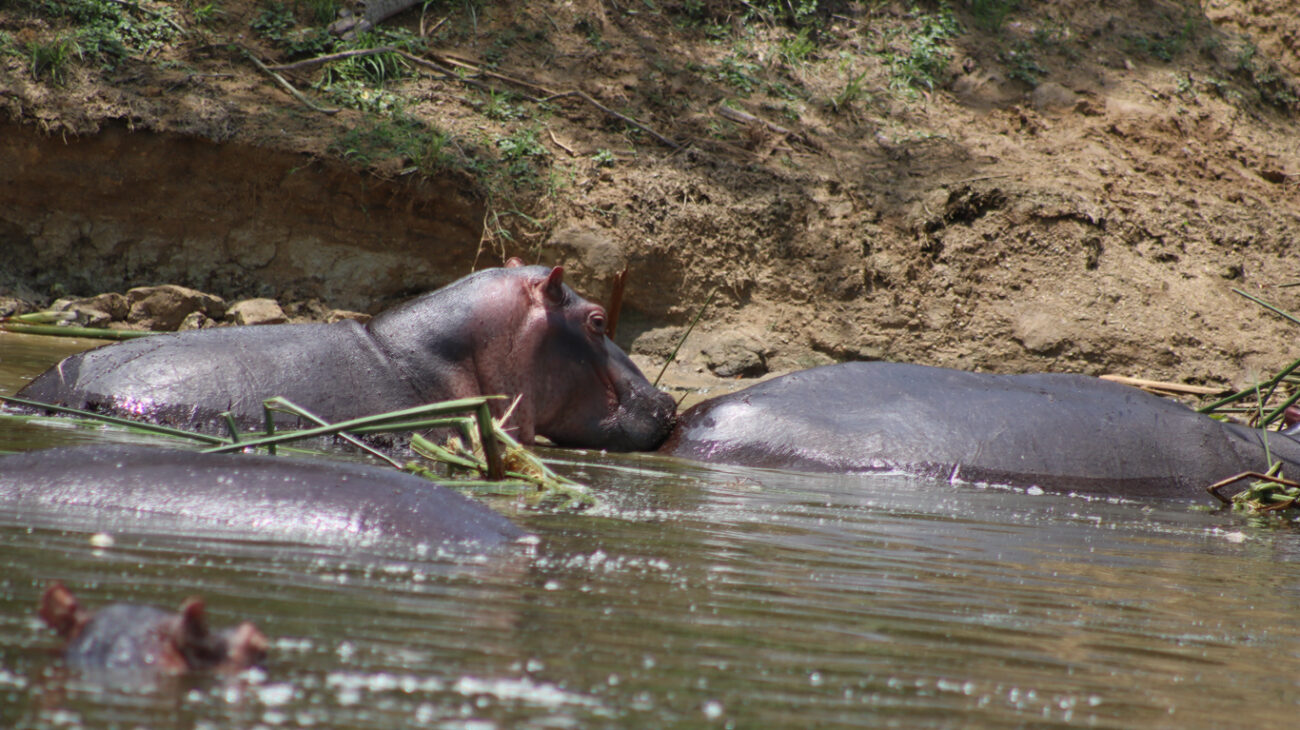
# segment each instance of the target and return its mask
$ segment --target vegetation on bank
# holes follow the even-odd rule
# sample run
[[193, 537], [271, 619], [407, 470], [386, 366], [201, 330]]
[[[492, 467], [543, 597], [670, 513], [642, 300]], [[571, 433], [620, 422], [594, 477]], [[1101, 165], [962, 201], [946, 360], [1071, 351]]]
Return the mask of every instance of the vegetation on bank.
[[[196, 76], [221, 74], [214, 66], [249, 62], [312, 110], [328, 114], [343, 107], [361, 113], [362, 122], [332, 127], [330, 151], [366, 167], [395, 162], [398, 174], [465, 174], [490, 198], [489, 234], [509, 236], [512, 229], [545, 229], [547, 206], [584, 175], [618, 165], [646, 151], [670, 152], [683, 146], [752, 145], [756, 133], [817, 147], [800, 124], [816, 117], [834, 125], [870, 130], [884, 145], [906, 141], [925, 131], [898, 125], [898, 111], [949, 85], [978, 49], [990, 50], [1004, 76], [1031, 89], [1078, 61], [1091, 44], [1065, 21], [1037, 15], [1020, 0], [966, 0], [959, 2], [848, 2], [844, 0], [648, 0], [612, 10], [623, 23], [653, 23], [660, 52], [649, 59], [638, 98], [597, 98], [579, 89], [551, 88], [514, 60], [545, 58], [565, 39], [595, 58], [610, 48], [601, 18], [583, 16], [569, 28], [544, 11], [521, 13], [510, 3], [426, 1], [378, 28], [344, 40], [327, 29], [341, 8], [341, 0], [186, 0], [180, 3], [124, 0], [15, 0], [0, 15], [0, 52], [38, 82], [57, 88], [98, 77], [110, 83], [143, 68]], [[1127, 49], [1137, 57], [1168, 65], [1197, 54], [1222, 57], [1217, 74], [1179, 79], [1180, 94], [1209, 93], [1294, 114], [1297, 107], [1296, 85], [1248, 41], [1233, 41], [1211, 27], [1190, 5], [1153, 26], [1121, 30]], [[469, 106], [480, 121], [452, 129], [421, 109], [429, 100], [416, 81], [425, 76], [459, 87], [452, 98]], [[593, 111], [600, 117], [607, 143], [584, 155], [552, 135], [551, 122], [558, 116]], [[693, 89], [738, 113], [714, 115], [701, 130], [680, 120], [702, 100], [665, 93], [658, 87], [667, 73], [694, 79]], [[673, 37], [704, 43], [705, 52], [673, 58]], [[473, 47], [464, 57], [434, 49]], [[773, 154], [791, 166], [794, 158]]]

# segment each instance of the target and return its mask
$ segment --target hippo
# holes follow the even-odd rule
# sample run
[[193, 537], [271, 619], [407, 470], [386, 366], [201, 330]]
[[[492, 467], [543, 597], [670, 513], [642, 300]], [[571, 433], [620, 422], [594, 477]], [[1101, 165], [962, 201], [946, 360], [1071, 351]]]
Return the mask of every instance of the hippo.
[[[177, 427], [216, 432], [223, 428], [222, 412], [229, 412], [240, 425], [256, 429], [264, 423], [263, 399], [279, 395], [331, 423], [438, 401], [499, 393], [508, 397], [492, 404], [496, 418], [502, 417], [518, 397], [506, 425], [521, 443], [531, 444], [539, 433], [557, 445], [621, 451], [652, 450], [668, 435], [676, 410], [672, 397], [654, 388], [627, 355], [605, 335], [605, 310], [575, 294], [563, 281], [562, 267], [525, 266], [514, 258], [505, 267], [480, 271], [376, 316], [366, 326], [351, 320], [330, 324], [294, 324], [204, 329], [131, 340], [70, 356], [31, 381], [17, 396], [50, 404], [140, 418]], [[279, 425], [296, 425], [297, 418], [278, 413]]]
[[123, 527], [176, 531], [187, 535], [244, 533], [263, 539], [308, 544], [344, 544], [357, 547], [432, 546], [443, 552], [480, 553], [522, 539], [527, 533], [487, 507], [451, 489], [391, 468], [339, 461], [250, 454], [211, 454], [138, 445], [97, 445], [48, 449], [0, 457], [0, 509], [21, 516], [23, 523], [43, 522], [65, 525], [78, 519], [99, 531]]
[[197, 596], [187, 599], [176, 613], [151, 606], [121, 603], [113, 604], [92, 613], [84, 609], [70, 590], [56, 580], [45, 589], [39, 604], [39, 616], [67, 643], [62, 655], [69, 665], [81, 670], [131, 670], [175, 674], [205, 670], [236, 672], [259, 665], [266, 659], [268, 639], [250, 622], [244, 622], [232, 629], [214, 632], [209, 629], [203, 600]]
[[1247, 470], [1266, 471], [1269, 457], [1284, 464], [1284, 474], [1300, 476], [1300, 441], [1285, 435], [1217, 421], [1177, 403], [1127, 386], [1073, 374], [996, 375], [890, 362], [853, 362], [796, 372], [697, 405], [683, 413], [660, 453], [709, 462], [825, 473], [901, 472], [946, 480], [1108, 496], [1208, 499], [1207, 486]]

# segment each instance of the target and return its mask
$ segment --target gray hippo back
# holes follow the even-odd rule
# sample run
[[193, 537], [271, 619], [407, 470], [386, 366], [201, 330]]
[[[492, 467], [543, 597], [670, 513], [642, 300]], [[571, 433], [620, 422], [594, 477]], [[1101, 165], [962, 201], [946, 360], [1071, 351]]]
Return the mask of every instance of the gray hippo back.
[[519, 398], [508, 422], [521, 442], [530, 444], [538, 433], [561, 445], [619, 450], [653, 450], [669, 432], [676, 411], [671, 397], [655, 389], [625, 354], [604, 334], [604, 309], [583, 299], [562, 283], [562, 269], [513, 264], [507, 267], [482, 271], [381, 314], [364, 327], [354, 322], [208, 329], [133, 340], [70, 356], [34, 380], [18, 396], [46, 403], [137, 417], [144, 420], [212, 431], [223, 428], [218, 414], [229, 411], [246, 428], [263, 423], [262, 400], [279, 395], [331, 422], [455, 398], [500, 394], [508, 399], [492, 405], [498, 418]]
[[[711, 462], [834, 473], [899, 471], [950, 480], [1113, 495], [1205, 498], [1208, 484], [1243, 471], [1267, 469], [1263, 431], [1219, 422], [1176, 403], [1132, 388], [1084, 376], [1063, 374], [996, 375], [905, 364], [877, 362], [841, 364], [794, 373], [700, 404], [681, 415], [678, 427], [662, 448], [663, 453]], [[1300, 443], [1278, 432], [1267, 435], [1273, 458], [1286, 462], [1286, 473], [1300, 476]]]
[[142, 446], [85, 446], [42, 450], [0, 457], [0, 507], [31, 520], [58, 523], [90, 518], [96, 529], [157, 527], [168, 532], [230, 534], [248, 534], [263, 539], [309, 544], [343, 544], [360, 546], [423, 545], [462, 552], [480, 552], [515, 540], [527, 534], [506, 518], [451, 489], [397, 470], [355, 463], [248, 454], [209, 454]]

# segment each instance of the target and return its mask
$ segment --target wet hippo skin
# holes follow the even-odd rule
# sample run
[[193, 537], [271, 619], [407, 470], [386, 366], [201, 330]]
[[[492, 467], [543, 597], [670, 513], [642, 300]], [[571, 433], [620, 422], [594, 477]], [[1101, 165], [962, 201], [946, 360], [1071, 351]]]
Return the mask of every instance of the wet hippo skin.
[[[67, 357], [21, 390], [18, 396], [46, 403], [133, 417], [180, 427], [222, 432], [221, 412], [228, 411], [247, 429], [263, 424], [263, 399], [279, 395], [331, 422], [411, 407], [436, 401], [499, 393], [508, 397], [491, 405], [498, 418], [519, 398], [506, 424], [521, 442], [530, 444], [539, 433], [558, 445], [628, 451], [654, 449], [669, 432], [675, 412], [672, 398], [654, 388], [621, 349], [605, 336], [605, 311], [564, 286], [562, 269], [522, 265], [515, 259], [507, 267], [481, 271], [381, 314], [364, 326], [355, 322], [215, 328], [131, 340]], [[296, 418], [277, 414], [282, 425], [294, 425]]]
[[[898, 471], [950, 480], [1110, 495], [1207, 498], [1206, 486], [1245, 470], [1266, 470], [1265, 432], [1243, 426], [1218, 422], [1177, 403], [1130, 387], [1075, 374], [994, 375], [899, 363], [844, 363], [793, 373], [700, 404], [683, 413], [661, 453], [709, 462], [831, 473]], [[1300, 442], [1279, 432], [1266, 434], [1273, 459], [1285, 461], [1284, 474], [1300, 476]]]
[[311, 544], [371, 544], [395, 542], [477, 552], [516, 540], [527, 534], [506, 518], [458, 492], [396, 469], [343, 462], [248, 454], [208, 454], [143, 446], [82, 446], [35, 451], [0, 457], [0, 506], [25, 518], [53, 521], [76, 514], [93, 516], [97, 529], [110, 529], [126, 520], [132, 525], [155, 523], [186, 532], [234, 532]]

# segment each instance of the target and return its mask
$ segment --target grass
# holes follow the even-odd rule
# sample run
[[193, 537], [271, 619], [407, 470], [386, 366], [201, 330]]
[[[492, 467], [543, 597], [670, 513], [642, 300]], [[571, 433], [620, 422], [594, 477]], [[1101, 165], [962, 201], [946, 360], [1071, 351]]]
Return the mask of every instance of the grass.
[[36, 78], [45, 78], [56, 84], [66, 83], [67, 71], [74, 62], [96, 62], [103, 68], [114, 68], [129, 56], [148, 57], [173, 40], [179, 33], [175, 20], [176, 10], [168, 4], [155, 9], [129, 3], [118, 3], [107, 0], [14, 0], [13, 5], [45, 19], [55, 32], [48, 37], [28, 42], [24, 48]]
[[46, 78], [57, 87], [65, 84], [69, 67], [74, 58], [81, 58], [81, 49], [74, 36], [61, 36], [48, 41], [34, 41], [27, 43], [25, 48], [30, 71], [34, 79]]

